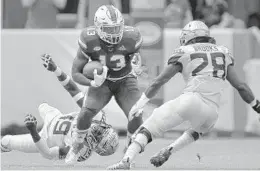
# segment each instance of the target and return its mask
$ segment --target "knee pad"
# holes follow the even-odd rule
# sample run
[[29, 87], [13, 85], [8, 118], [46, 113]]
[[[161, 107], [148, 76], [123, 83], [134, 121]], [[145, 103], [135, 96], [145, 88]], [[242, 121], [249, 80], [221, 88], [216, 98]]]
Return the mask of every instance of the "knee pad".
[[150, 133], [146, 128], [142, 127], [137, 133], [137, 134], [132, 141], [134, 143], [138, 144], [141, 148], [140, 154], [141, 153], [143, 152], [146, 145], [152, 141], [152, 138]]
[[128, 124], [127, 128], [128, 132], [132, 134], [135, 133], [136, 130], [142, 125], [143, 121], [142, 117], [140, 115], [139, 117], [135, 117], [132, 121], [128, 122]]
[[148, 140], [148, 142], [149, 144], [152, 140], [152, 136], [150, 132], [150, 131], [143, 127], [142, 126], [138, 132], [139, 133], [140, 133], [146, 136]]
[[187, 130], [186, 133], [190, 134], [194, 139], [194, 141], [198, 140], [200, 137], [201, 135], [202, 137], [202, 133], [199, 133], [191, 129], [189, 130]]

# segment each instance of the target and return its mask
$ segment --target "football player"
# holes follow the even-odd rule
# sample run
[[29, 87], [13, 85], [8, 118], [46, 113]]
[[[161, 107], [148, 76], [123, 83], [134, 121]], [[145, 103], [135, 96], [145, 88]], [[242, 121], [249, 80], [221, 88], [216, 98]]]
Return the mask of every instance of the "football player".
[[[77, 134], [75, 137], [75, 141], [65, 161], [69, 163], [73, 163], [77, 157], [78, 151], [80, 150], [79, 146], [83, 141], [85, 136], [88, 132], [92, 119], [110, 100], [114, 96], [116, 101], [128, 119], [128, 117], [130, 110], [135, 103], [141, 96], [138, 86], [136, 77], [133, 71], [132, 64], [132, 59], [137, 56], [139, 56], [138, 52], [142, 43], [142, 38], [139, 31], [136, 28], [124, 25], [124, 20], [120, 11], [113, 6], [109, 5], [104, 5], [99, 7], [94, 16], [94, 26], [85, 28], [81, 33], [78, 41], [79, 47], [76, 58], [74, 60], [72, 68], [72, 77], [75, 82], [85, 86], [89, 86], [88, 92], [85, 95], [85, 99], [77, 121]], [[96, 70], [94, 70], [94, 79], [92, 80], [85, 77], [82, 73], [83, 68], [90, 60], [95, 61], [100, 61], [103, 65], [103, 74], [98, 75]], [[141, 115], [129, 122], [127, 127], [129, 140], [131, 136], [142, 123], [142, 118]]]
[[[20, 135], [6, 135], [1, 140], [1, 152], [8, 152], [12, 150], [16, 150], [28, 153], [36, 153], [40, 152], [42, 156], [48, 159], [64, 159], [67, 154], [72, 142], [73, 128], [76, 123], [76, 118], [79, 112], [74, 112], [64, 115], [57, 109], [45, 103], [39, 106], [39, 112], [44, 121], [44, 124], [42, 129], [39, 134], [36, 129], [37, 123], [36, 118], [31, 115], [27, 115], [25, 121], [26, 126], [30, 132], [30, 134]], [[84, 140], [83, 147], [77, 160], [79, 162], [84, 161], [89, 158], [93, 151], [102, 156], [112, 155], [116, 151], [119, 142], [117, 133], [113, 130], [111, 126], [105, 123], [104, 112], [101, 121], [93, 120], [90, 129], [90, 133]], [[56, 65], [48, 54], [44, 54], [42, 57], [44, 67], [48, 70], [54, 72], [60, 82], [81, 108], [83, 99], [84, 96], [75, 83]]]
[[191, 143], [199, 139], [201, 135], [210, 131], [216, 122], [218, 117], [220, 102], [222, 91], [225, 87], [225, 80], [228, 80], [233, 87], [237, 90], [244, 101], [250, 105], [258, 113], [260, 113], [260, 103], [254, 96], [247, 84], [240, 80], [235, 71], [234, 66], [234, 60], [231, 54], [227, 48], [223, 46], [217, 45], [215, 39], [210, 36], [210, 32], [207, 26], [202, 21], [190, 21], [182, 30], [180, 41], [181, 46], [175, 50], [173, 54], [169, 59], [167, 65], [162, 72], [146, 90], [138, 101], [133, 107], [130, 112], [130, 120], [136, 116], [136, 111], [142, 109], [149, 100], [154, 96], [161, 86], [170, 80], [176, 73], [180, 72], [187, 83], [183, 93], [178, 97], [165, 103], [161, 106], [153, 111], [152, 115], [148, 118], [138, 130], [136, 135], [121, 161], [107, 168], [112, 170], [117, 169], [130, 169], [130, 164], [138, 153], [142, 152], [147, 144], [152, 141], [154, 137], [161, 135], [166, 131], [175, 127], [187, 120], [191, 125], [191, 128], [183, 133], [178, 139], [151, 158], [150, 162], [155, 166], [158, 167], [168, 160], [169, 156], [173, 153], [181, 149]]

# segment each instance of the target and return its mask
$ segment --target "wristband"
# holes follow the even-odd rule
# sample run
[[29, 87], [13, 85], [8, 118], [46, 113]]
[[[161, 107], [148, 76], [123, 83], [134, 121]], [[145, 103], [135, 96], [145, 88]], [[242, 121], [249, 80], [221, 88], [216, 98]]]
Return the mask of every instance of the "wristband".
[[67, 75], [66, 79], [62, 81], [60, 81], [60, 82], [62, 86], [66, 86], [69, 82], [70, 81], [70, 77]]
[[253, 107], [257, 104], [257, 100], [255, 99], [250, 103], [251, 107]]
[[142, 107], [146, 105], [145, 104], [151, 99], [147, 98], [147, 97], [144, 92], [138, 101], [137, 104], [137, 105]]
[[141, 100], [147, 103], [150, 99], [147, 97], [145, 93], [143, 93], [140, 99]]
[[85, 95], [81, 92], [80, 92], [74, 96], [73, 97], [74, 101], [76, 101], [76, 102], [83, 98], [84, 96]]
[[62, 74], [62, 73], [61, 69], [57, 66], [56, 70], [54, 72], [57, 77], [61, 76]]

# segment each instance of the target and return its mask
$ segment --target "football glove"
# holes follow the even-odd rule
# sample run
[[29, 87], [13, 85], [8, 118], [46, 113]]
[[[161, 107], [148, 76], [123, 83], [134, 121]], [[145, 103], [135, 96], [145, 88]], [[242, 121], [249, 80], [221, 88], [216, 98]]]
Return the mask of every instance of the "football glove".
[[137, 76], [142, 74], [143, 70], [142, 71], [142, 66], [141, 57], [139, 53], [134, 53], [136, 54], [133, 54], [132, 60], [131, 62], [132, 68], [134, 72], [135, 75]]
[[43, 54], [42, 56], [41, 54], [42, 63], [43, 61], [43, 66], [49, 71], [54, 72], [57, 68], [57, 66], [54, 62], [49, 54]]
[[94, 76], [94, 80], [91, 81], [91, 86], [96, 87], [98, 87], [102, 85], [106, 79], [107, 77], [108, 68], [105, 66], [103, 66], [103, 70], [102, 74], [98, 75], [100, 74], [97, 74], [97, 70], [95, 69], [93, 72]]
[[146, 104], [150, 99], [146, 97], [145, 93], [143, 93], [139, 100], [136, 103], [131, 109], [129, 113], [129, 117], [128, 118], [130, 122], [134, 117], [138, 117], [139, 116], [143, 113], [143, 109]]
[[36, 130], [37, 125], [37, 121], [35, 117], [33, 115], [29, 114], [27, 116], [26, 114], [25, 120], [24, 120], [26, 128], [30, 131], [32, 130]]

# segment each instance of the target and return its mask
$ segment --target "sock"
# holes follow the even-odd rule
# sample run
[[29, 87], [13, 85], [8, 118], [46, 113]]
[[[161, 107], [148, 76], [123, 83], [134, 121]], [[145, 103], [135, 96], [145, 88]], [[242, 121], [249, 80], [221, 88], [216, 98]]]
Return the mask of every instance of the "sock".
[[194, 143], [194, 139], [189, 133], [185, 132], [180, 136], [180, 137], [171, 144], [170, 143], [170, 147], [172, 147], [172, 150], [170, 150], [174, 153], [188, 145], [192, 143], [193, 141]]
[[[15, 150], [28, 153], [38, 153], [38, 150], [34, 143], [32, 138], [30, 134], [24, 134], [22, 135], [8, 135], [4, 136], [2, 142], [4, 142], [3, 144], [4, 145], [8, 147], [9, 149], [14, 150]], [[4, 144], [6, 141], [7, 143], [8, 144]]]
[[147, 137], [143, 134], [137, 134], [137, 135], [135, 139], [128, 148], [123, 158], [123, 160], [125, 160], [129, 159], [129, 162], [132, 163], [133, 161], [133, 160], [137, 154], [141, 152], [146, 145], [147, 145], [148, 141]]

